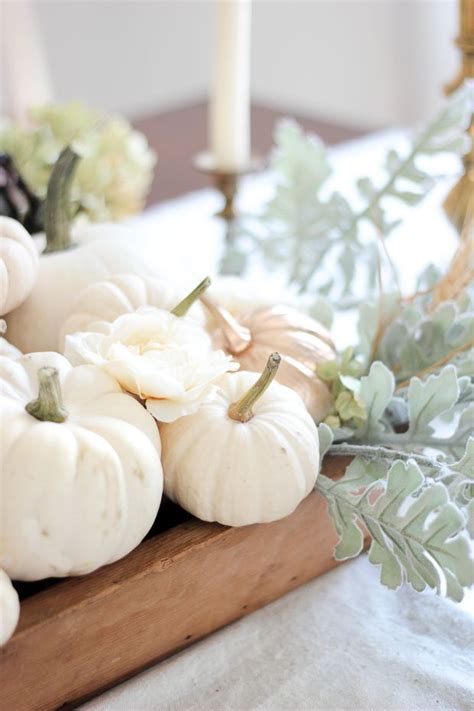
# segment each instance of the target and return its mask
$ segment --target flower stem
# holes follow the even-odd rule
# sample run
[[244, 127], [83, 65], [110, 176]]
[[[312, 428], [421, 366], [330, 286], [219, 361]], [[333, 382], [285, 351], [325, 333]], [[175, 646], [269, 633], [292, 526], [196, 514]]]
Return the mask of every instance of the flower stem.
[[200, 298], [202, 293], [208, 288], [211, 283], [210, 277], [206, 277], [180, 302], [171, 311], [171, 313], [178, 317], [184, 316], [195, 302]]
[[221, 331], [226, 341], [226, 350], [233, 355], [237, 355], [245, 350], [251, 344], [251, 333], [249, 329], [239, 323], [227, 310], [216, 304], [205, 295], [200, 299], [216, 322]]
[[275, 378], [281, 359], [279, 353], [272, 353], [268, 359], [264, 372], [257, 381], [242, 398], [235, 403], [231, 404], [228, 409], [228, 414], [230, 418], [244, 423], [250, 420], [254, 415], [252, 408], [253, 406], [263, 394]]
[[417, 453], [392, 449], [382, 446], [375, 445], [341, 443], [332, 445], [326, 453], [333, 456], [359, 456], [369, 460], [385, 460], [390, 461], [401, 460], [405, 462], [413, 460], [420, 466], [436, 472], [443, 472], [447, 465], [444, 463]]
[[[423, 377], [432, 372], [437, 370], [452, 360], [458, 354], [473, 347], [474, 345], [474, 339], [470, 339], [469, 341], [454, 349], [447, 354], [443, 356], [430, 365], [413, 373], [409, 378], [397, 383], [396, 388], [396, 392], [410, 385], [412, 377]], [[395, 373], [395, 366], [391, 368]]]
[[28, 413], [40, 421], [56, 422], [60, 423], [65, 421], [68, 415], [67, 411], [63, 405], [59, 379], [59, 374], [57, 368], [45, 366], [39, 369], [38, 374], [38, 378], [39, 390], [37, 399], [28, 403], [25, 408]]
[[70, 210], [71, 188], [76, 169], [80, 158], [70, 147], [66, 147], [61, 153], [54, 166], [48, 183], [46, 200], [44, 207], [44, 221], [46, 236], [46, 244], [45, 253], [49, 253], [68, 249], [72, 246], [70, 235]]

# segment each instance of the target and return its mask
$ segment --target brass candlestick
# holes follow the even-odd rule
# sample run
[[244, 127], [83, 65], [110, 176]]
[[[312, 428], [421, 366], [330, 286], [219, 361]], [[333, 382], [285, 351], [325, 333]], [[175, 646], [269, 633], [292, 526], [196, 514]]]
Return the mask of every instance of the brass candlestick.
[[[468, 132], [472, 140], [470, 151], [463, 157], [464, 169], [464, 174], [452, 189], [445, 200], [444, 207], [448, 216], [460, 234], [464, 236], [473, 233], [474, 229], [474, 113], [473, 111]], [[459, 8], [460, 16], [460, 33], [456, 42], [462, 53], [462, 63], [458, 75], [453, 82], [446, 87], [446, 93], [452, 93], [463, 84], [465, 80], [474, 80], [474, 0], [460, 0]]]
[[227, 171], [217, 168], [214, 157], [208, 152], [201, 152], [194, 158], [194, 165], [198, 171], [211, 177], [217, 190], [223, 195], [224, 201], [224, 207], [215, 215], [223, 218], [229, 223], [235, 221], [238, 215], [236, 211], [235, 202], [240, 178], [245, 175], [256, 172], [262, 169], [264, 165], [263, 159], [254, 155], [247, 166], [241, 169], [232, 171]]

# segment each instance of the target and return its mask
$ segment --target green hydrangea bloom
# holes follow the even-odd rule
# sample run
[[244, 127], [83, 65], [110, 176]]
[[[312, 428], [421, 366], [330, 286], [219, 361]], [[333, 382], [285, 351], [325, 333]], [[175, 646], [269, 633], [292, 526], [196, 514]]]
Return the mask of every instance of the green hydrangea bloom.
[[77, 102], [73, 102], [63, 105], [49, 105], [35, 108], [30, 111], [30, 126], [21, 126], [5, 120], [0, 125], [0, 152], [11, 155], [18, 170], [32, 191], [44, 199], [51, 170], [61, 151], [67, 145], [72, 144], [77, 147], [83, 158], [78, 167], [73, 186], [73, 215], [93, 221], [119, 220], [138, 211], [142, 208], [152, 180], [156, 156], [150, 148], [144, 135], [133, 129], [127, 121], [120, 117], [106, 116]]

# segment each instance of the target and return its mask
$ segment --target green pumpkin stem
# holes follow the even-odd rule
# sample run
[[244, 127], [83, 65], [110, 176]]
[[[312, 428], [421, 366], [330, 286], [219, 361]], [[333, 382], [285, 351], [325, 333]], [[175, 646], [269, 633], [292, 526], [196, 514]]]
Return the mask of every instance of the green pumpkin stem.
[[245, 395], [236, 402], [230, 405], [228, 409], [228, 414], [231, 419], [244, 423], [250, 420], [254, 415], [252, 408], [270, 385], [274, 379], [281, 361], [281, 356], [275, 352], [269, 356], [265, 369], [260, 377], [257, 381], [248, 391]]
[[69, 249], [72, 245], [70, 235], [70, 214], [71, 188], [75, 173], [80, 157], [70, 147], [66, 147], [61, 153], [54, 166], [49, 179], [44, 207], [44, 221], [46, 236], [46, 244], [45, 253], [49, 253]]
[[59, 379], [59, 374], [57, 369], [53, 367], [41, 367], [38, 372], [38, 378], [39, 390], [37, 399], [28, 403], [25, 408], [28, 413], [40, 421], [45, 421], [61, 423], [65, 421], [68, 414], [63, 404]]
[[202, 293], [208, 288], [211, 283], [210, 277], [206, 277], [180, 302], [171, 311], [172, 314], [179, 317], [184, 316], [195, 302], [199, 299]]
[[241, 324], [225, 309], [215, 303], [205, 295], [201, 297], [201, 301], [211, 315], [224, 336], [226, 343], [226, 350], [233, 355], [238, 355], [247, 349], [251, 343], [252, 339], [251, 333], [249, 329]]

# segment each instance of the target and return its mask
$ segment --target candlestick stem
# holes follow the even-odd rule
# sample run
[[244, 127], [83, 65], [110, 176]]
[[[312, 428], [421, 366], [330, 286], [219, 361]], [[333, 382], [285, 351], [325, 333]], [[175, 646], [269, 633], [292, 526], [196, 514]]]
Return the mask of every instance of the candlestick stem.
[[194, 164], [198, 171], [209, 176], [212, 180], [216, 188], [222, 195], [224, 199], [224, 206], [216, 213], [216, 217], [220, 217], [230, 223], [236, 220], [238, 216], [236, 206], [236, 198], [238, 190], [240, 177], [261, 170], [264, 166], [264, 162], [261, 158], [253, 156], [247, 165], [238, 170], [224, 170], [219, 168], [213, 155], [207, 152], [202, 152], [195, 157]]
[[215, 174], [215, 180], [216, 188], [221, 192], [224, 198], [224, 207], [215, 215], [229, 221], [235, 220], [237, 215], [236, 211], [235, 202], [238, 186], [238, 176], [235, 174], [223, 174]]

